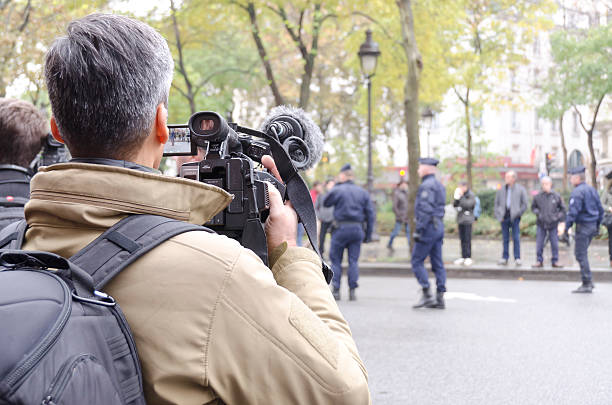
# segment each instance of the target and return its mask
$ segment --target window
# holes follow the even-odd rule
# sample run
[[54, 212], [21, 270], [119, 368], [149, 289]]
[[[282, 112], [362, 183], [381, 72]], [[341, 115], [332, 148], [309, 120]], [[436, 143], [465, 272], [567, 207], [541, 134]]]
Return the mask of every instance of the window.
[[573, 135], [576, 137], [580, 136], [579, 135], [579, 119], [578, 115], [574, 110], [573, 112]]
[[518, 116], [517, 111], [513, 109], [511, 112], [511, 127], [514, 131], [518, 131], [520, 128], [518, 120]]
[[541, 121], [537, 111], [534, 111], [534, 129], [536, 133], [537, 134], [541, 134]]
[[536, 35], [533, 45], [533, 51], [534, 55], [540, 55], [540, 43], [539, 36]]

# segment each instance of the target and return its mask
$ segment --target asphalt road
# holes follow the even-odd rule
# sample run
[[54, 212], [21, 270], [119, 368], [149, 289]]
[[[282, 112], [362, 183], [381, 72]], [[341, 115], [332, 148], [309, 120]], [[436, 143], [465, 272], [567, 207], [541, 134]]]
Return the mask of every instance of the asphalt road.
[[[593, 295], [577, 295], [569, 293], [579, 283], [531, 281], [465, 280], [449, 279], [446, 310], [412, 309], [411, 305], [417, 300], [419, 291], [414, 279], [389, 277], [361, 277], [357, 302], [342, 301], [339, 306], [350, 324], [361, 355], [368, 370], [373, 404], [396, 405], [419, 404], [612, 404], [612, 283], [599, 283]], [[343, 299], [348, 295], [343, 284]]]

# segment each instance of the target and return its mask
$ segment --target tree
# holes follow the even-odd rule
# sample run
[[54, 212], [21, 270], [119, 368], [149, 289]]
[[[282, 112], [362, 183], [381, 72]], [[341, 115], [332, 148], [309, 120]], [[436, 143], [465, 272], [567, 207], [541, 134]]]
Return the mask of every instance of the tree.
[[590, 165], [591, 181], [593, 185], [597, 184], [596, 158], [593, 145], [593, 137], [602, 104], [607, 95], [612, 94], [612, 26], [594, 27], [586, 31], [561, 31], [554, 34], [551, 38], [551, 46], [553, 58], [557, 66], [558, 83], [559, 87], [556, 93], [551, 93], [554, 101], [564, 106], [569, 105], [578, 115], [580, 124], [587, 135], [587, 140], [590, 156]]
[[70, 1], [66, 0], [49, 2], [40, 0], [0, 0], [0, 57], [0, 97], [5, 96], [7, 89], [18, 79], [23, 92], [22, 97], [28, 97], [32, 103], [42, 108], [48, 107], [43, 75], [43, 68], [44, 56], [48, 47], [53, 40], [64, 31], [68, 22], [75, 18], [82, 17], [96, 10], [105, 9], [108, 4], [107, 0], [86, 1], [78, 0]]
[[453, 73], [453, 90], [463, 107], [463, 124], [466, 136], [465, 146], [467, 158], [466, 168], [467, 182], [472, 188], [472, 167], [473, 163], [472, 148], [473, 141], [472, 128], [472, 116], [476, 115], [486, 100], [494, 95], [492, 84], [497, 82], [507, 71], [527, 62], [524, 50], [537, 31], [547, 26], [549, 22], [543, 17], [551, 8], [551, 3], [547, 1], [538, 2], [507, 0], [462, 0], [463, 11], [455, 31], [450, 31], [448, 38], [451, 43], [447, 59]]
[[400, 17], [400, 23], [402, 31], [402, 45], [407, 63], [406, 64], [406, 69], [404, 89], [404, 110], [406, 134], [408, 142], [408, 156], [409, 174], [412, 185], [409, 189], [408, 198], [409, 212], [409, 221], [411, 229], [415, 229], [414, 212], [414, 207], [417, 189], [414, 179], [417, 179], [418, 159], [420, 155], [419, 129], [418, 125], [419, 119], [419, 76], [423, 66], [417, 47], [414, 29], [414, 23], [411, 0], [397, 0], [396, 2]]
[[[291, 98], [281, 91], [271, 59], [269, 48], [270, 43], [278, 40], [278, 34], [265, 36], [261, 29], [260, 18], [276, 17], [273, 24], [275, 28], [280, 21], [294, 48], [300, 56], [303, 66], [299, 81], [300, 87], [297, 103], [300, 108], [307, 110], [311, 95], [311, 86], [319, 45], [321, 31], [326, 20], [336, 17], [335, 13], [325, 8], [322, 0], [314, 2], [308, 1], [295, 1], [290, 3], [278, 1], [243, 1], [235, 0], [231, 2], [238, 6], [248, 15], [251, 28], [251, 34], [259, 55], [261, 62], [265, 69], [266, 77], [276, 105], [286, 104]], [[326, 3], [332, 10], [337, 4], [333, 0]]]
[[547, 80], [543, 87], [543, 92], [547, 97], [545, 103], [538, 108], [538, 116], [549, 119], [552, 121], [558, 121], [561, 146], [563, 157], [563, 191], [567, 193], [568, 183], [568, 154], [565, 139], [565, 135], [563, 127], [563, 119], [565, 112], [571, 107], [571, 101], [562, 90], [563, 84], [556, 65], [554, 65], [549, 71]]
[[[242, 22], [227, 11], [227, 7], [218, 2], [204, 2], [192, 0], [177, 2], [169, 0], [170, 9], [161, 17], [150, 18], [150, 24], [159, 28], [168, 41], [175, 63], [175, 78], [172, 83], [169, 111], [170, 119], [175, 122], [185, 122], [190, 115], [200, 109], [216, 110], [224, 114], [232, 110], [234, 91], [238, 89], [248, 91], [255, 87], [263, 86], [263, 82], [257, 80], [258, 72], [256, 67], [257, 59], [253, 52], [248, 48], [240, 52], [229, 51], [237, 48], [249, 37], [241, 29]], [[201, 16], [216, 16], [216, 18], [201, 18]]]

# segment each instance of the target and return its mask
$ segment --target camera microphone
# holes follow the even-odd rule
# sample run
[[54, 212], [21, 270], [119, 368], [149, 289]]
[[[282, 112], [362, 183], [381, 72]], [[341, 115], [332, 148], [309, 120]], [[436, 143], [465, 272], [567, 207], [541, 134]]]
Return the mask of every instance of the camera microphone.
[[323, 136], [319, 127], [310, 117], [306, 112], [299, 108], [287, 106], [279, 106], [272, 109], [262, 124], [262, 131], [267, 133], [273, 131], [278, 137], [280, 142], [288, 153], [292, 162], [298, 170], [307, 170], [315, 166], [321, 160], [324, 144]]

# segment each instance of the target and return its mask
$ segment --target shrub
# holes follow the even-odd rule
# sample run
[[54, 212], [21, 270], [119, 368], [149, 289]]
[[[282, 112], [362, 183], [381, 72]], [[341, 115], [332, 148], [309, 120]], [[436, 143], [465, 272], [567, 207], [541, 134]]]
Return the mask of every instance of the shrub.
[[482, 212], [482, 216], [487, 216], [494, 217], [494, 205], [496, 190], [483, 190], [479, 192], [478, 191], [477, 195], [480, 200], [481, 204]]

